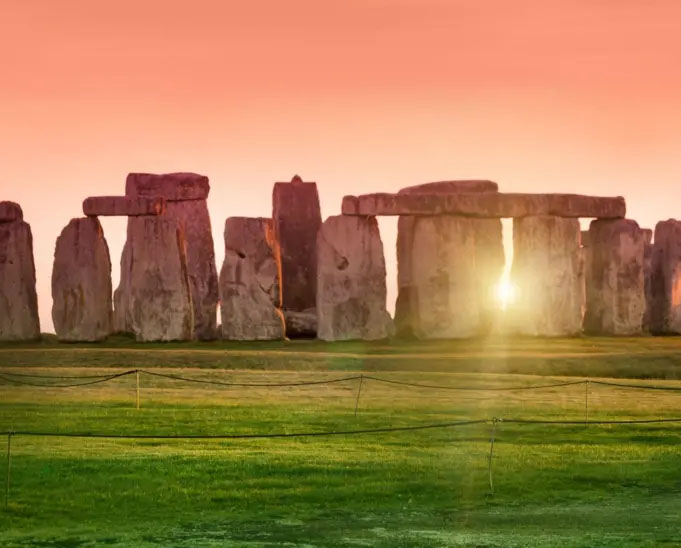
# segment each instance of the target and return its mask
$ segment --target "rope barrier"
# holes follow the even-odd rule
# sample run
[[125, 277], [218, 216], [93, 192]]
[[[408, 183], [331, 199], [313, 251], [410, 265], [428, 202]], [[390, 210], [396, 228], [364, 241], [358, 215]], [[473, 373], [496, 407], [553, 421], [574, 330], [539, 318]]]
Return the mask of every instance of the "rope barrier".
[[[237, 387], [267, 388], [286, 387], [297, 387], [329, 384], [366, 379], [382, 383], [416, 388], [459, 391], [502, 392], [548, 389], [588, 384], [619, 388], [681, 392], [681, 387], [652, 385], [642, 385], [593, 380], [589, 379], [548, 384], [517, 386], [460, 386], [425, 384], [385, 378], [362, 374], [334, 379], [280, 383], [238, 383], [196, 378], [172, 374], [166, 374], [143, 369], [135, 369], [116, 374], [112, 374], [69, 376], [46, 375], [27, 373], [18, 373], [7, 371], [0, 371], [0, 379], [10, 383], [29, 386], [53, 388], [63, 388], [92, 385], [133, 374], [141, 374], [178, 381], [220, 386]], [[14, 377], [42, 379], [71, 380], [79, 379], [88, 381], [83, 383], [55, 384], [38, 383], [12, 378]]]
[[[284, 432], [272, 433], [238, 434], [218, 434], [214, 435], [208, 434], [170, 435], [158, 434], [113, 434], [91, 433], [56, 432], [23, 431], [17, 430], [11, 432], [12, 436], [56, 437], [71, 438], [138, 439], [161, 439], [176, 440], [191, 439], [195, 440], [230, 439], [260, 439], [283, 438], [316, 437], [321, 437], [399, 432], [446, 428], [489, 423], [488, 419], [479, 419], [477, 420], [469, 420], [400, 427], [387, 427], [368, 429], [310, 432], [298, 432], [288, 433]], [[1, 435], [10, 435], [7, 431]]]
[[12, 371], [1, 371], [0, 374], [11, 376], [31, 378], [58, 379], [86, 379], [108, 377], [112, 374], [88, 375], [66, 376], [45, 375], [26, 373], [16, 373]]
[[0, 379], [7, 381], [5, 382], [28, 386], [48, 388], [65, 388], [92, 385], [102, 383], [134, 373], [136, 371], [128, 371], [102, 378], [98, 380], [89, 381], [81, 383], [61, 384], [45, 384], [28, 382], [10, 378], [0, 374]]
[[[19, 430], [0, 432], [0, 436], [23, 436], [69, 438], [129, 439], [205, 440], [222, 439], [260, 439], [339, 436], [401, 432], [451, 428], [462, 426], [489, 424], [495, 426], [500, 423], [526, 425], [583, 425], [583, 421], [573, 420], [541, 420], [505, 418], [493, 417], [494, 418], [475, 419], [398, 427], [385, 427], [366, 429], [323, 431], [312, 432], [308, 431], [286, 433], [288, 432], [239, 434], [115, 434], [84, 432], [47, 432], [43, 431]], [[589, 425], [624, 425], [670, 423], [681, 423], [681, 417], [669, 418], [618, 420], [604, 420], [589, 422]]]
[[486, 387], [464, 386], [457, 387], [455, 386], [433, 385], [408, 382], [369, 376], [364, 375], [364, 378], [384, 383], [408, 386], [410, 387], [434, 389], [472, 391], [515, 391], [552, 388], [584, 384], [589, 381], [584, 380], [542, 385], [524, 386], [498, 387]]
[[319, 385], [350, 381], [360, 379], [360, 376], [354, 376], [335, 379], [286, 383], [233, 383], [218, 381], [192, 378], [177, 375], [157, 373], [146, 370], [139, 370], [139, 372], [145, 374], [153, 376], [160, 377], [187, 382], [224, 386], [241, 387], [289, 387]]

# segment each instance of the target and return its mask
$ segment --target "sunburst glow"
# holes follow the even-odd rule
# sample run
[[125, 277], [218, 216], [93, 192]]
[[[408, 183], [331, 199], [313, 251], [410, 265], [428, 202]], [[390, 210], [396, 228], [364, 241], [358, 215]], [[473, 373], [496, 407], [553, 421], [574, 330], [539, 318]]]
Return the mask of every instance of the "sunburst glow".
[[515, 288], [508, 277], [504, 276], [499, 282], [496, 287], [496, 296], [499, 303], [502, 309], [505, 309], [511, 304], [515, 301], [516, 293]]

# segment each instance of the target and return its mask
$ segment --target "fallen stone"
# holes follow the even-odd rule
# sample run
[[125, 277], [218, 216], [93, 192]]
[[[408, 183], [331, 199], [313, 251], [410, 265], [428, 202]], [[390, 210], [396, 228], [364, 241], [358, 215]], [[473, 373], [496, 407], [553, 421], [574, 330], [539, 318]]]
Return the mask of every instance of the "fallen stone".
[[317, 294], [318, 338], [329, 341], [358, 339], [363, 340], [375, 340], [389, 337], [392, 321], [386, 309], [386, 273], [382, 244], [376, 219], [338, 216], [328, 218], [323, 224], [317, 238], [318, 269]]
[[[296, 175], [290, 183], [275, 182], [273, 193], [273, 217], [275, 234], [281, 250], [283, 307], [285, 314], [289, 311], [300, 312], [314, 308], [316, 304], [317, 263], [316, 238], [321, 225], [321, 214], [316, 182], [304, 182]], [[287, 336], [302, 336], [295, 331], [292, 324], [287, 324]]]
[[23, 213], [20, 205], [14, 202], [8, 201], [0, 201], [0, 223], [4, 223], [23, 220]]
[[117, 196], [103, 196], [99, 197], [90, 197], [84, 200], [83, 205], [83, 211], [86, 216], [130, 216], [153, 215], [162, 215], [165, 211], [165, 201], [159, 197], [137, 197], [133, 198]]
[[99, 221], [95, 218], [84, 218], [74, 219], [64, 228], [56, 243], [52, 281], [52, 295], [53, 301], [52, 316], [57, 337], [60, 341], [75, 342], [84, 342], [99, 341], [105, 339], [111, 331], [112, 313], [112, 296], [111, 265], [108, 247]]
[[127, 277], [129, 284], [126, 295], [128, 315], [131, 330], [138, 341], [158, 341], [191, 340], [193, 336], [193, 310], [188, 277], [184, 235], [176, 220], [162, 216], [158, 217], [129, 217], [128, 237], [128, 256], [135, 258], [127, 263], [129, 270]]
[[275, 239], [272, 220], [263, 218], [230, 217], [226, 220], [224, 236], [225, 244], [225, 257], [220, 275], [221, 317], [222, 338], [229, 340], [273, 340], [285, 338], [285, 330], [284, 317], [281, 310], [280, 255], [278, 245]]
[[343, 198], [342, 211], [344, 215], [372, 216], [379, 215], [456, 215], [487, 218], [502, 218], [506, 217], [519, 218], [529, 216], [554, 216], [574, 218], [582, 217], [609, 218], [620, 218], [625, 216], [626, 210], [624, 198], [620, 197], [607, 198], [567, 194], [517, 194], [486, 192], [485, 193], [423, 194], [389, 194], [383, 193], [358, 196], [347, 196]]
[[[449, 216], [400, 216], [398, 223], [397, 252], [398, 270], [398, 293], [395, 315], [395, 326], [398, 335], [422, 338], [456, 338], [482, 334], [490, 331], [496, 308], [494, 290], [501, 276], [505, 260], [503, 247], [501, 222], [497, 219], [477, 219]], [[462, 192], [497, 192], [497, 184], [489, 181], [449, 181], [415, 186], [400, 190], [400, 194], [412, 194], [425, 191], [443, 194]]]
[[549, 216], [514, 218], [513, 234], [514, 254], [511, 276], [516, 292], [516, 298], [508, 310], [511, 327], [520, 334], [546, 336], [567, 336], [579, 334], [582, 328], [584, 289], [583, 257], [580, 248], [580, 229], [578, 220]]
[[300, 311], [287, 310], [283, 311], [285, 321], [287, 336], [293, 336], [303, 338], [312, 338], [316, 337], [318, 327], [317, 312], [316, 307]]
[[681, 221], [670, 219], [657, 223], [654, 234], [654, 241], [652, 249], [650, 291], [651, 296], [649, 310], [650, 329], [653, 334], [681, 334]]
[[[40, 328], [36, 290], [35, 268], [33, 254], [32, 232], [29, 225], [22, 220], [17, 219], [11, 222], [0, 223], [0, 341], [13, 341], [34, 340], [40, 338]], [[3, 206], [16, 212], [16, 208], [9, 206]]]
[[145, 173], [130, 173], [126, 180], [126, 197], [162, 197], [167, 201], [203, 200], [207, 199], [210, 188], [208, 177], [192, 173], [149, 174]]
[[589, 231], [589, 260], [586, 270], [586, 308], [584, 320], [584, 331], [591, 334], [606, 335], [636, 335], [642, 332], [643, 320], [646, 306], [645, 301], [644, 256], [645, 236], [635, 221], [626, 219], [616, 220], [596, 220], [591, 223]]

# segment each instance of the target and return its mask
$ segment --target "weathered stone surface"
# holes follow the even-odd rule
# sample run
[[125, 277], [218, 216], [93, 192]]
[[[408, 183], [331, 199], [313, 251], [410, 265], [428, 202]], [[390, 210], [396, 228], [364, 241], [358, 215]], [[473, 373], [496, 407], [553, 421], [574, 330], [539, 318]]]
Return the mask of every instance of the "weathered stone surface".
[[414, 185], [400, 189], [398, 194], [440, 194], [465, 193], [498, 192], [498, 184], [488, 180], [454, 180], [450, 181], [440, 181]]
[[[476, 263], [476, 256], [482, 258], [488, 245], [484, 241], [484, 231], [495, 233], [501, 244], [501, 226], [499, 220], [472, 219], [455, 216], [415, 218], [411, 227], [403, 231], [404, 238], [398, 244], [398, 262], [400, 270], [398, 301], [396, 308], [396, 329], [401, 336], [412, 335], [421, 339], [463, 338], [481, 334], [485, 329], [486, 301], [482, 299], [481, 288], [489, 283], [485, 265]], [[495, 269], [497, 282], [501, 272], [501, 268]], [[494, 260], [496, 252], [486, 258]], [[480, 245], [476, 244], [479, 236]]]
[[[504, 259], [501, 222], [497, 219], [476, 219], [448, 216], [400, 216], [398, 223], [397, 254], [398, 266], [398, 295], [395, 314], [396, 332], [401, 336], [415, 336], [419, 338], [449, 338], [466, 337], [488, 332], [494, 317], [494, 289], [503, 271]], [[408, 187], [399, 191], [403, 194], [412, 194], [424, 191], [446, 194], [460, 192], [497, 192], [497, 184], [489, 181], [449, 181]]]
[[652, 241], [653, 235], [653, 231], [650, 229], [642, 229], [644, 237], [644, 288], [646, 307], [643, 320], [643, 330], [649, 332], [651, 328], [651, 313], [653, 299], [652, 286], [652, 267], [653, 245]]
[[8, 201], [0, 201], [0, 223], [4, 223], [23, 220], [23, 213], [20, 205], [14, 202]]
[[[273, 218], [276, 237], [281, 249], [282, 271], [282, 295], [284, 312], [290, 311], [301, 312], [315, 307], [317, 275], [316, 238], [321, 225], [321, 214], [316, 182], [304, 182], [296, 175], [290, 183], [275, 182], [273, 193]], [[293, 328], [292, 324], [287, 327], [287, 335], [292, 336], [301, 336]]]
[[574, 217], [619, 218], [624, 217], [626, 210], [624, 197], [597, 197], [567, 194], [518, 194], [485, 192], [481, 193], [425, 194], [391, 194], [383, 193], [344, 197], [341, 212], [345, 215], [371, 216], [376, 215], [441, 215], [445, 214], [489, 218], [540, 216], [545, 215], [565, 217]]
[[34, 259], [33, 254], [32, 233], [29, 225], [20, 219], [12, 222], [6, 222], [0, 223], [0, 340], [5, 341], [33, 340], [40, 338], [40, 327], [38, 313]]
[[133, 333], [138, 341], [158, 341], [191, 340], [193, 336], [193, 310], [188, 278], [184, 235], [176, 220], [164, 216], [156, 217], [131, 217], [128, 221], [128, 239], [122, 264], [130, 270], [121, 273], [121, 278], [127, 280], [124, 293], [119, 295], [127, 315], [121, 320], [127, 329]]
[[83, 211], [86, 216], [130, 216], [153, 215], [162, 215], [165, 211], [165, 202], [163, 198], [159, 197], [137, 197], [113, 196], [87, 197], [83, 203]]
[[580, 248], [580, 229], [578, 220], [549, 216], [515, 218], [513, 230], [514, 254], [511, 277], [516, 289], [516, 297], [509, 311], [512, 327], [521, 334], [547, 336], [565, 336], [579, 334], [582, 328], [584, 289], [583, 257]]
[[206, 201], [202, 200], [168, 202], [166, 216], [177, 221], [186, 241], [187, 257], [187, 266], [194, 311], [194, 337], [199, 340], [214, 340], [218, 335], [216, 327], [219, 290], [211, 223]]
[[649, 310], [650, 326], [651, 332], [658, 334], [681, 334], [681, 221], [670, 219], [666, 221], [658, 222], [655, 229], [651, 263], [651, 298]]
[[616, 220], [596, 220], [591, 223], [589, 231], [589, 260], [586, 266], [586, 308], [584, 320], [584, 329], [586, 333], [609, 335], [632, 335], [641, 334], [645, 309], [644, 267], [644, 256], [645, 236], [635, 221], [626, 219]]
[[[127, 197], [148, 196], [159, 196], [167, 202], [164, 217], [176, 220], [186, 242], [187, 266], [194, 310], [194, 337], [199, 340], [211, 340], [217, 338], [217, 310], [219, 294], [218, 281], [210, 219], [206, 201], [209, 190], [208, 177], [189, 173], [175, 173], [165, 175], [129, 174], [126, 184], [126, 193]], [[130, 284], [123, 274], [129, 270], [130, 257], [128, 244], [130, 237], [129, 233], [121, 260], [121, 282], [114, 295], [115, 314], [114, 321], [116, 331], [130, 332], [130, 323], [126, 313], [127, 289]]]
[[283, 339], [285, 335], [284, 317], [281, 310], [280, 261], [279, 247], [275, 239], [272, 219], [261, 218], [231, 217], [226, 220], [224, 236], [225, 244], [225, 257], [220, 274], [220, 285], [222, 328], [222, 338], [230, 340], [266, 340]]
[[390, 335], [392, 321], [386, 309], [386, 274], [383, 248], [376, 219], [338, 216], [328, 218], [323, 224], [317, 237], [318, 275], [317, 290], [318, 338], [329, 341], [354, 339], [369, 340], [383, 339]]
[[192, 173], [149, 174], [143, 173], [130, 173], [126, 180], [126, 197], [162, 197], [167, 201], [205, 200], [208, 196], [210, 188], [208, 177]]
[[108, 247], [99, 221], [95, 218], [84, 218], [74, 219], [64, 228], [56, 242], [52, 280], [52, 295], [53, 301], [52, 316], [58, 340], [71, 342], [103, 340], [110, 334], [112, 325], [112, 298], [111, 265]]

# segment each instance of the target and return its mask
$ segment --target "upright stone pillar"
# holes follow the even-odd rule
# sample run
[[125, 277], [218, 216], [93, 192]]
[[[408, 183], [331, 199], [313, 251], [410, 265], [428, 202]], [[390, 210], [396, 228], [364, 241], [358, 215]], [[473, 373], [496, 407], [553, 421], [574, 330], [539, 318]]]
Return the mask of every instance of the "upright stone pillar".
[[318, 276], [317, 289], [318, 338], [329, 341], [357, 339], [364, 340], [376, 340], [388, 337], [391, 331], [391, 320], [386, 308], [386, 274], [382, 243], [376, 217], [358, 217], [332, 216], [324, 222], [317, 238]]
[[644, 268], [644, 284], [645, 302], [646, 306], [643, 321], [643, 330], [650, 333], [651, 327], [651, 320], [653, 296], [652, 289], [652, 268], [653, 246], [652, 240], [653, 238], [653, 231], [650, 229], [642, 229], [644, 237], [644, 260], [643, 264]]
[[650, 317], [650, 331], [656, 334], [681, 334], [681, 221], [670, 219], [670, 220], [658, 222], [655, 229], [651, 265], [651, 290]]
[[161, 341], [192, 340], [194, 331], [193, 310], [187, 269], [186, 246], [183, 233], [175, 219], [160, 217], [130, 217], [128, 229], [129, 240], [128, 256], [132, 259], [127, 264], [130, 270], [124, 274], [129, 281], [127, 303], [131, 329], [138, 341]]
[[[187, 269], [194, 310], [194, 338], [201, 340], [211, 340], [217, 337], [218, 280], [214, 252], [214, 247], [207, 201], [210, 188], [208, 178], [204, 176], [191, 173], [176, 173], [160, 175], [136, 173], [130, 173], [126, 181], [126, 197], [131, 198], [145, 198], [162, 197], [165, 201], [165, 212], [162, 216], [175, 220], [182, 233], [186, 243]], [[123, 272], [129, 268], [129, 241], [126, 242], [121, 261], [122, 274], [120, 287], [115, 296], [116, 314], [115, 322], [117, 330], [129, 331], [130, 327], [126, 312], [126, 294], [128, 283], [123, 277]]]
[[40, 338], [40, 332], [31, 228], [23, 219], [23, 212], [17, 203], [4, 201], [0, 203], [0, 341], [17, 341], [34, 340]]
[[589, 231], [590, 257], [586, 272], [586, 308], [584, 322], [584, 329], [586, 333], [608, 335], [636, 335], [642, 332], [645, 304], [644, 259], [645, 236], [635, 221], [626, 219], [596, 220], [591, 223]]
[[513, 229], [514, 255], [511, 277], [516, 289], [516, 298], [510, 310], [515, 331], [521, 334], [547, 336], [568, 336], [580, 333], [582, 326], [584, 291], [583, 257], [580, 248], [580, 228], [578, 219], [549, 216], [530, 216], [514, 219]]
[[316, 238], [321, 225], [321, 214], [316, 182], [304, 182], [296, 174], [290, 183], [276, 182], [273, 191], [273, 217], [275, 234], [281, 250], [283, 311], [286, 319], [287, 335], [292, 336], [314, 335], [316, 328], [316, 293], [317, 275]]
[[108, 246], [98, 219], [94, 217], [74, 219], [64, 228], [56, 243], [52, 276], [52, 296], [53, 300], [52, 317], [57, 336], [60, 341], [75, 342], [88, 342], [104, 340], [112, 330], [112, 294], [111, 265]]
[[[422, 338], [451, 338], [468, 337], [488, 332], [491, 327], [496, 307], [494, 289], [503, 272], [504, 258], [501, 221], [497, 219], [484, 219], [445, 215], [441, 216], [400, 216], [398, 223], [397, 256], [398, 266], [398, 292], [395, 321], [398, 335]], [[399, 194], [421, 194], [493, 193], [498, 191], [497, 184], [490, 181], [448, 181], [414, 186], [400, 190]]]
[[225, 249], [225, 257], [220, 274], [220, 292], [221, 298], [222, 338], [229, 340], [270, 340], [283, 339], [285, 335], [285, 325], [281, 307], [281, 293], [280, 276], [281, 268], [279, 247], [274, 236], [273, 223], [271, 219], [259, 218], [231, 217], [226, 220], [224, 233]]

